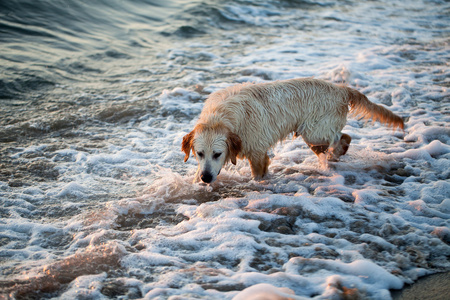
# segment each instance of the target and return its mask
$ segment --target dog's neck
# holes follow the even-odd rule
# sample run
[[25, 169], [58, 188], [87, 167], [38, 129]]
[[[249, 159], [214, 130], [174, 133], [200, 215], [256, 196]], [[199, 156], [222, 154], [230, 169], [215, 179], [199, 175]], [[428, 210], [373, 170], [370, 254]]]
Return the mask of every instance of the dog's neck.
[[209, 115], [206, 119], [200, 119], [198, 125], [206, 129], [207, 128], [215, 130], [224, 130], [229, 132], [233, 132], [234, 126], [232, 121], [227, 116], [223, 116], [218, 114], [211, 114], [213, 115]]

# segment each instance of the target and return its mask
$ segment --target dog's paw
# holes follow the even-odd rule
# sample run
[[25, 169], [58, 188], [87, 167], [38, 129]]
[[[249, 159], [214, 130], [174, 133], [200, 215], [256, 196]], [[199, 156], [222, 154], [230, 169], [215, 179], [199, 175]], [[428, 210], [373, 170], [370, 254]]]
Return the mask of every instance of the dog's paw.
[[336, 156], [335, 153], [331, 152], [329, 152], [326, 157], [327, 161], [332, 162], [337, 162], [339, 161], [339, 157], [341, 156]]

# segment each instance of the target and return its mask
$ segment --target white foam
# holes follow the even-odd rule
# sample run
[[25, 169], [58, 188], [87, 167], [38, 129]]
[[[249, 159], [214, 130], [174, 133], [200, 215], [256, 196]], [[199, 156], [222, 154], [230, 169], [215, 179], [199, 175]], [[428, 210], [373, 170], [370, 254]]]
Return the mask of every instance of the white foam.
[[273, 300], [296, 299], [306, 299], [302, 298], [296, 296], [292, 290], [285, 288], [278, 288], [272, 285], [268, 284], [256, 284], [244, 290], [234, 297], [233, 296], [233, 300], [256, 300], [260, 299]]
[[105, 273], [98, 275], [90, 275], [80, 276], [76, 278], [73, 282], [71, 282], [68, 288], [68, 291], [64, 292], [60, 297], [70, 299], [85, 298], [108, 299], [100, 292], [102, 285], [102, 281], [106, 278], [106, 274]]

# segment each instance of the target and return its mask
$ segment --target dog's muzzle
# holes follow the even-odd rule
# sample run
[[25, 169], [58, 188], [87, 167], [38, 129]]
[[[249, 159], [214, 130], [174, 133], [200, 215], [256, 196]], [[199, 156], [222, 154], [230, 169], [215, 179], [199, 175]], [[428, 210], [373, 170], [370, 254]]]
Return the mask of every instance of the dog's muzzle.
[[202, 173], [200, 177], [203, 182], [207, 183], [211, 183], [213, 178], [214, 177], [210, 174], [212, 173], [206, 172], [202, 172]]
[[[208, 183], [208, 184], [212, 182], [213, 181], [213, 177], [210, 172], [206, 171], [204, 172], [202, 172], [201, 176], [200, 174], [200, 178], [204, 183]], [[219, 170], [218, 175], [217, 173], [216, 177], [220, 174], [221, 170]]]

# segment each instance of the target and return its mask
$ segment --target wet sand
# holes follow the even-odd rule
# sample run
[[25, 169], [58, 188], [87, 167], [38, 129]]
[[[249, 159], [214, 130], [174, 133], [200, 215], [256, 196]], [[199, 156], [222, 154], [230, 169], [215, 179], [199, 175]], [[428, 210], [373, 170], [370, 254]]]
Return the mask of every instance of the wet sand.
[[439, 273], [427, 276], [421, 278], [412, 285], [405, 286], [402, 290], [396, 291], [391, 292], [393, 300], [446, 300], [450, 299], [450, 271], [445, 273]]

